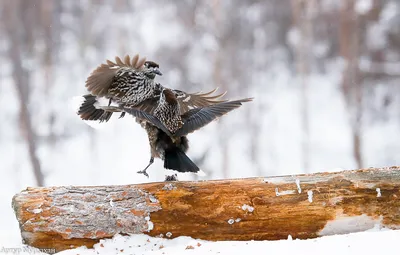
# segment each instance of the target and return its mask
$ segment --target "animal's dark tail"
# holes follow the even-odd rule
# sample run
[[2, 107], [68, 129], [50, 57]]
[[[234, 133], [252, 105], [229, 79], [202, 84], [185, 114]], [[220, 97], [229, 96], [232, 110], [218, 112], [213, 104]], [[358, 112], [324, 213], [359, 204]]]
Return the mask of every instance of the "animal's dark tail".
[[100, 109], [95, 108], [95, 104], [97, 101], [97, 97], [90, 94], [88, 94], [83, 96], [84, 100], [82, 104], [80, 106], [77, 113], [81, 118], [81, 119], [86, 120], [96, 121], [97, 120], [101, 122], [107, 122], [111, 117], [113, 113], [114, 112], [110, 112]]
[[169, 169], [175, 170], [179, 172], [191, 172], [196, 173], [200, 171], [200, 170], [191, 160], [180, 148], [176, 147], [174, 148], [168, 149], [165, 151], [164, 160], [164, 168]]

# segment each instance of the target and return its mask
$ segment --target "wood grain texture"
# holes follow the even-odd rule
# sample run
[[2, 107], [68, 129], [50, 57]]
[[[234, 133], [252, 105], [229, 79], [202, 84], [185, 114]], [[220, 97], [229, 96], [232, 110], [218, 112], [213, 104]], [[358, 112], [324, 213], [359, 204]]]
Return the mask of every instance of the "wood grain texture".
[[313, 238], [326, 235], [350, 233], [369, 229], [377, 225], [393, 229], [400, 229], [400, 167], [375, 168], [329, 173], [289, 176], [208, 181], [157, 183], [117, 186], [104, 186], [28, 188], [13, 197], [13, 207], [20, 226], [22, 238], [26, 244], [40, 248], [56, 248], [58, 251], [84, 245], [91, 247], [100, 239], [110, 238], [116, 234], [128, 234], [143, 233], [153, 236], [167, 236], [171, 238], [184, 235], [207, 240], [272, 240], [285, 239], [290, 235], [294, 238]]

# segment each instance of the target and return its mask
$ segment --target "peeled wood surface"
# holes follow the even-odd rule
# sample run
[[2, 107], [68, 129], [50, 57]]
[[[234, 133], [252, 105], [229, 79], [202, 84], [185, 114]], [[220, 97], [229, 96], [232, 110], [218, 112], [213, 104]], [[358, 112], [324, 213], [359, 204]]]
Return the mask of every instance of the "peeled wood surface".
[[208, 181], [156, 183], [118, 186], [105, 186], [28, 188], [13, 197], [13, 207], [20, 225], [22, 238], [26, 244], [40, 248], [56, 248], [58, 251], [84, 245], [90, 247], [101, 239], [110, 238], [115, 234], [144, 233], [153, 236], [161, 236], [172, 238], [183, 235], [206, 240], [272, 240], [285, 239], [290, 235], [294, 238], [313, 238], [326, 235], [346, 233], [366, 230], [377, 224], [383, 227], [400, 229], [400, 166], [387, 168], [374, 168], [333, 173], [321, 173], [305, 175]]

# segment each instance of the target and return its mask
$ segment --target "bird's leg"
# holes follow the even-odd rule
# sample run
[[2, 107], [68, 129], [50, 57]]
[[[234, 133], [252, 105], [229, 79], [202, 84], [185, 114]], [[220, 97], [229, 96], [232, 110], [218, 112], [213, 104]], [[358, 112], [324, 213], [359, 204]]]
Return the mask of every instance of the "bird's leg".
[[112, 99], [110, 97], [109, 101], [108, 106], [110, 106], [112, 102]]
[[138, 173], [144, 174], [146, 177], [150, 177], [149, 176], [146, 171], [150, 166], [153, 162], [154, 164], [154, 158], [155, 157], [151, 156], [149, 163], [146, 167], [146, 168], [142, 170], [137, 172]]

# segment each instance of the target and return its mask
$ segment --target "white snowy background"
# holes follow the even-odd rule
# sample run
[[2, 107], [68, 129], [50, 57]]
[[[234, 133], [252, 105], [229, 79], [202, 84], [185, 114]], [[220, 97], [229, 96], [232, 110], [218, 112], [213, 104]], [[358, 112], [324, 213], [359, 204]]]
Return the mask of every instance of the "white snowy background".
[[[189, 137], [191, 147], [188, 154], [208, 175], [202, 179], [230, 178], [290, 174], [355, 168], [400, 165], [400, 2], [396, 0], [311, 0], [305, 1], [275, 0], [220, 0], [208, 1], [124, 0], [62, 1], [40, 0], [1, 0], [0, 5], [0, 174], [0, 247], [15, 247], [21, 243], [18, 225], [11, 208], [11, 196], [28, 186], [47, 185], [103, 185], [137, 183], [163, 180], [165, 173], [159, 160], [149, 169], [150, 179], [135, 173], [149, 162], [149, 149], [145, 133], [132, 118], [115, 119], [101, 129], [94, 130], [77, 117], [71, 104], [71, 98], [85, 93], [85, 79], [97, 65], [116, 56], [140, 54], [159, 63], [164, 75], [156, 78], [164, 85], [190, 92], [211, 90], [216, 87], [228, 91], [227, 98], [255, 97], [254, 102], [247, 104]], [[372, 245], [366, 240], [382, 237], [386, 241], [400, 233], [394, 231], [385, 231], [378, 234], [364, 233], [342, 238], [328, 237], [320, 240], [271, 242], [266, 246], [254, 244], [269, 253], [278, 249], [298, 249], [311, 243], [315, 246], [325, 247], [325, 243], [335, 242], [348, 254], [358, 254], [345, 245], [353, 239], [357, 247]], [[212, 248], [213, 244], [208, 243], [194, 249], [200, 255], [210, 249], [217, 253], [219, 248]], [[246, 252], [246, 244], [237, 243], [238, 251]], [[34, 169], [43, 173], [43, 178], [34, 177]], [[186, 174], [181, 180], [200, 178]], [[183, 239], [181, 246], [196, 241]], [[24, 115], [21, 106], [27, 106], [28, 115]], [[38, 164], [31, 163], [36, 156]]]

